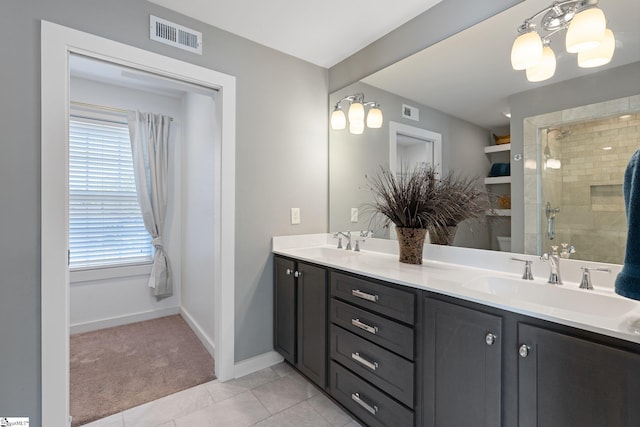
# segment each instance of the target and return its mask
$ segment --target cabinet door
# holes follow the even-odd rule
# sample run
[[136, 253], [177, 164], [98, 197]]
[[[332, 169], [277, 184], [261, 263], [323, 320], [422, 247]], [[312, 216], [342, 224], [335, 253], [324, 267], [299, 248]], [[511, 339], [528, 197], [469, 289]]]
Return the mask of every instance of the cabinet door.
[[327, 286], [326, 271], [321, 268], [298, 262], [298, 285], [297, 289], [298, 311], [298, 329], [297, 333], [298, 341], [297, 365], [298, 369], [318, 385], [324, 388], [326, 384], [327, 338]]
[[295, 267], [295, 263], [291, 260], [275, 256], [274, 259], [274, 349], [284, 357], [290, 363], [295, 364], [296, 360], [296, 298], [294, 273]]
[[635, 427], [640, 426], [640, 355], [525, 324], [519, 324], [518, 329], [520, 346], [518, 360], [519, 391], [518, 395], [519, 427], [564, 427], [569, 426], [592, 427]]
[[501, 343], [502, 317], [447, 303], [427, 297], [424, 306], [425, 337], [424, 348], [425, 365], [424, 382], [424, 425], [431, 427], [495, 427], [501, 425]]

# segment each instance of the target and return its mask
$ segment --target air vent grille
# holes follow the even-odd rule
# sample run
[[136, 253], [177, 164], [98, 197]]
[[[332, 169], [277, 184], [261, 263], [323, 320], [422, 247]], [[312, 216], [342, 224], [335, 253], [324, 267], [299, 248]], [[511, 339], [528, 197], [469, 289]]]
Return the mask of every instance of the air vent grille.
[[150, 39], [199, 54], [202, 54], [202, 33], [179, 25], [163, 19], [150, 15]]

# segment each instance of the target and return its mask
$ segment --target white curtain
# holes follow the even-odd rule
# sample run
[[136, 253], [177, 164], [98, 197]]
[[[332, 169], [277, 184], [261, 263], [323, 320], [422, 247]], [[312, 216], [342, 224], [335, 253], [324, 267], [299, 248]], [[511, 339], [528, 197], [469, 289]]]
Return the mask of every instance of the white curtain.
[[135, 179], [138, 199], [145, 226], [152, 238], [152, 243], [155, 249], [152, 269], [148, 283], [153, 295], [159, 298], [171, 296], [173, 292], [169, 259], [164, 249], [162, 236], [167, 203], [168, 153], [169, 134], [171, 121], [170, 117], [157, 114], [130, 111], [128, 117]]

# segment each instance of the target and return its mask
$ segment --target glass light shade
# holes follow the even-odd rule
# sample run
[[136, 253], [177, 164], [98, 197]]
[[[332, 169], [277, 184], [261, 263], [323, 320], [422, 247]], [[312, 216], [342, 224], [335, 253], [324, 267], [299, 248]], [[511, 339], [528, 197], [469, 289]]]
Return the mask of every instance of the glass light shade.
[[512, 46], [511, 55], [511, 63], [514, 70], [523, 70], [531, 67], [538, 63], [541, 60], [543, 52], [543, 43], [538, 33], [534, 31], [529, 31], [529, 32], [522, 34], [516, 38]]
[[605, 36], [606, 24], [605, 16], [602, 10], [596, 7], [592, 7], [581, 11], [574, 16], [569, 25], [566, 35], [566, 51], [572, 53], [576, 53], [588, 50], [594, 48], [600, 44]]
[[365, 115], [364, 107], [362, 103], [357, 102], [353, 102], [350, 106], [348, 113], [348, 117], [350, 122], [357, 121], [364, 121]]
[[606, 29], [604, 39], [597, 47], [578, 53], [577, 59], [579, 67], [586, 68], [598, 67], [609, 63], [612, 59], [615, 48], [615, 38], [613, 33], [610, 29]]
[[366, 123], [368, 128], [381, 128], [383, 121], [383, 117], [382, 112], [378, 107], [374, 107], [369, 110], [367, 115], [367, 119]]
[[350, 121], [349, 124], [349, 130], [351, 134], [362, 134], [364, 130], [365, 125], [364, 120], [357, 120], [355, 121]]
[[345, 115], [343, 111], [339, 109], [335, 109], [337, 110], [334, 110], [331, 116], [331, 128], [335, 130], [341, 130], [345, 129], [346, 125], [346, 119]]
[[550, 78], [554, 75], [556, 67], [556, 57], [550, 46], [544, 46], [542, 58], [538, 64], [526, 69], [527, 80], [531, 82], [539, 82]]

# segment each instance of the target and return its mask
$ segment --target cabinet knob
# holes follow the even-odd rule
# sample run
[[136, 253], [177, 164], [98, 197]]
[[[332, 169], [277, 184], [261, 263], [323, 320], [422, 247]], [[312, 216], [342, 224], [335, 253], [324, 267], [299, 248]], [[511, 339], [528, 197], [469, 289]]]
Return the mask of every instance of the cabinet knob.
[[487, 334], [485, 337], [485, 341], [487, 345], [492, 346], [497, 338], [497, 337], [495, 334], [491, 333], [487, 333]]
[[519, 354], [522, 358], [526, 358], [528, 356], [530, 349], [530, 347], [525, 344], [522, 344], [519, 348]]
[[302, 272], [298, 271], [295, 271], [294, 273], [294, 277], [298, 278], [302, 276]]
[[286, 271], [286, 275], [291, 275], [293, 272], [291, 269], [287, 268]]

